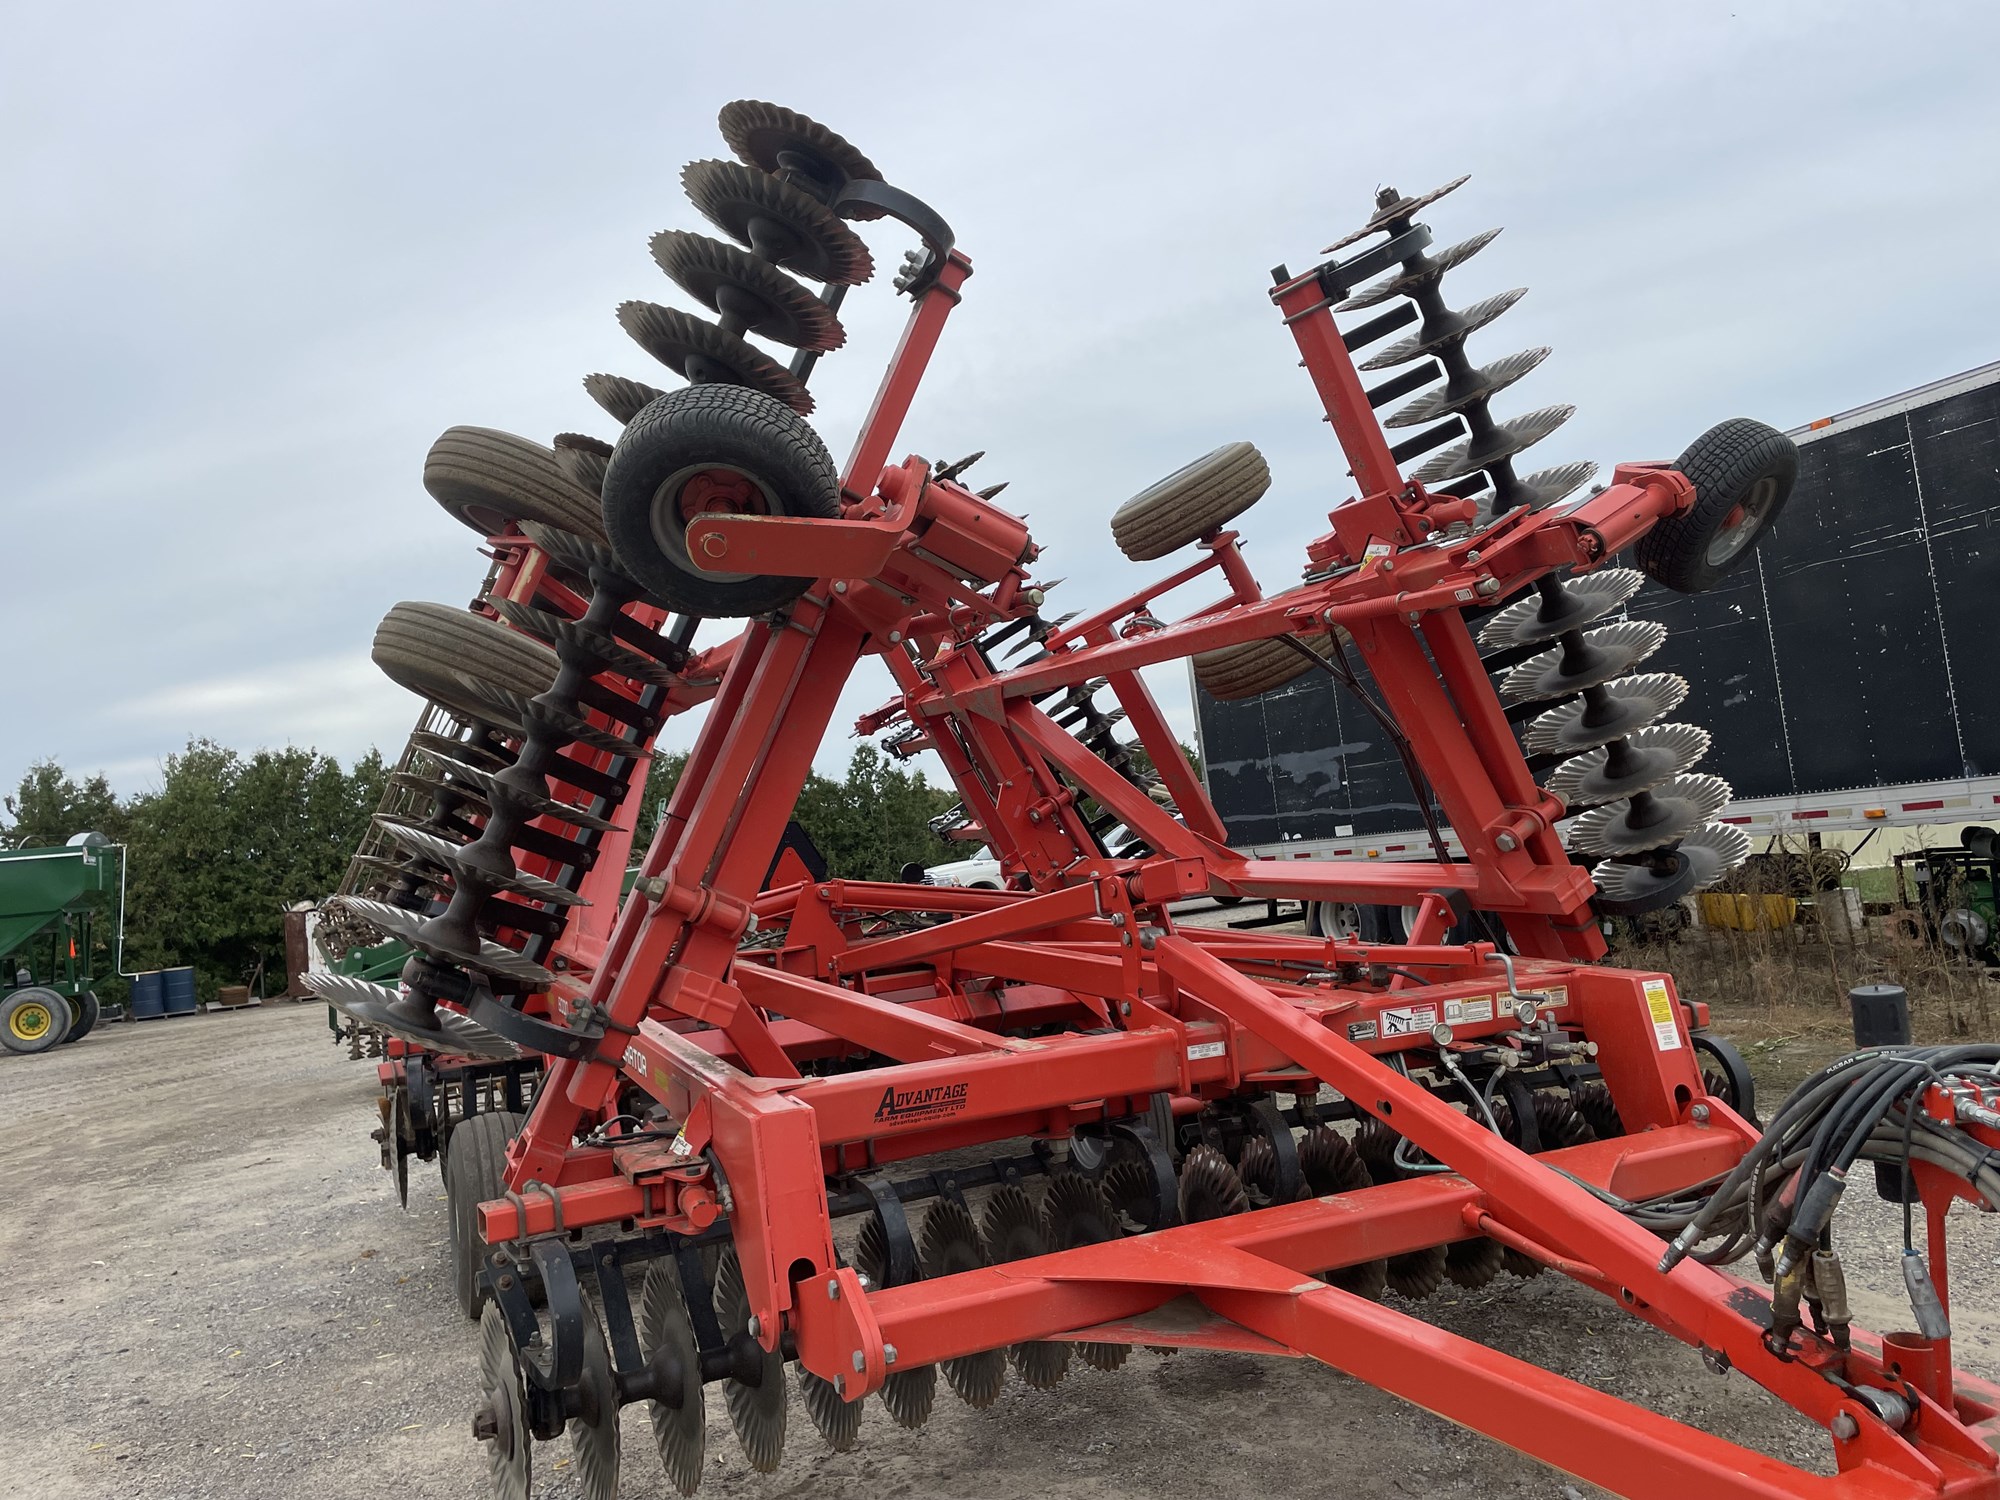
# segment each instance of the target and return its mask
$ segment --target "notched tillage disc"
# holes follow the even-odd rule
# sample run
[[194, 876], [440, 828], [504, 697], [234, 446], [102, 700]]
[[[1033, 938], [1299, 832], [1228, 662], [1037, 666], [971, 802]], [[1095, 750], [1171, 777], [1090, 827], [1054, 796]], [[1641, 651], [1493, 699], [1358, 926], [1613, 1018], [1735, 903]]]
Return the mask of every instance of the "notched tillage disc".
[[[1432, 1294], [1444, 1283], [1447, 1260], [1447, 1247], [1441, 1244], [1387, 1258], [1385, 1276], [1386, 1288], [1408, 1299], [1419, 1300]], [[1403, 1179], [1407, 1174], [1394, 1158], [1402, 1137], [1371, 1117], [1360, 1124], [1353, 1145], [1372, 1182], [1379, 1185]]]
[[801, 415], [809, 415], [815, 406], [810, 392], [789, 370], [738, 336], [680, 310], [642, 301], [629, 301], [618, 307], [619, 324], [649, 353], [693, 384], [718, 383], [746, 386], [785, 403]]
[[1364, 225], [1323, 248], [1321, 254], [1332, 254], [1387, 228], [1396, 221], [1410, 216], [1454, 191], [1470, 179], [1469, 173], [1424, 194], [1412, 197], [1399, 196], [1389, 204], [1380, 206], [1374, 214]]
[[352, 896], [338, 898], [344, 908], [356, 917], [388, 935], [405, 939], [425, 952], [443, 960], [544, 988], [553, 983], [552, 973], [513, 950], [483, 939], [476, 954], [441, 942], [427, 933], [429, 918], [384, 903]]
[[1690, 689], [1687, 679], [1671, 673], [1643, 673], [1620, 678], [1587, 692], [1584, 698], [1550, 710], [1531, 721], [1524, 741], [1530, 754], [1575, 755], [1633, 733], [1656, 722], [1681, 704]]
[[1425, 485], [1449, 482], [1492, 466], [1523, 451], [1546, 438], [1568, 420], [1577, 408], [1564, 404], [1542, 408], [1496, 424], [1489, 434], [1465, 438], [1430, 458], [1411, 477]]
[[488, 1303], [481, 1317], [479, 1366], [482, 1398], [482, 1419], [490, 1418], [493, 1436], [484, 1440], [489, 1478], [496, 1500], [528, 1500], [531, 1487], [531, 1439], [527, 1423], [525, 1384], [507, 1331], [506, 1319], [496, 1303]]
[[[885, 1407], [897, 1425], [913, 1429], [927, 1423], [935, 1403], [937, 1372], [935, 1365], [888, 1373], [879, 1394]], [[853, 1267], [872, 1290], [895, 1284], [889, 1281], [889, 1253], [887, 1236], [879, 1217], [871, 1213], [863, 1224], [854, 1246]]]
[[564, 743], [575, 742], [625, 758], [646, 758], [651, 752], [644, 747], [590, 723], [578, 715], [563, 712], [539, 701], [461, 673], [455, 673], [467, 693], [487, 698], [500, 710], [531, 729], [537, 729]]
[[871, 252], [855, 233], [821, 202], [785, 181], [740, 163], [709, 159], [692, 163], [683, 170], [682, 183], [687, 195], [706, 218], [768, 261], [813, 281], [856, 286], [871, 278], [874, 268]]
[[401, 1011], [388, 1008], [401, 998], [395, 990], [352, 977], [325, 973], [306, 976], [307, 987], [337, 1010], [364, 1025], [434, 1051], [473, 1057], [510, 1058], [521, 1056], [518, 1046], [458, 1012], [437, 1007], [434, 1022], [428, 1029], [405, 1020]]
[[592, 496], [600, 494], [606, 465], [613, 451], [612, 445], [589, 435], [574, 433], [560, 433], [551, 441], [558, 465], [573, 482]]
[[1514, 305], [1527, 292], [1527, 288], [1516, 288], [1484, 299], [1461, 310], [1450, 312], [1362, 362], [1359, 368], [1372, 371], [1390, 368], [1437, 352], [1462, 341], [1472, 333], [1492, 322]]
[[1552, 351], [1546, 347], [1537, 347], [1511, 355], [1478, 368], [1462, 381], [1456, 380], [1419, 396], [1385, 420], [1384, 425], [1393, 428], [1420, 426], [1463, 411], [1506, 389], [1537, 367]]
[[[982, 1268], [991, 1263], [971, 1214], [964, 1206], [948, 1199], [939, 1199], [927, 1210], [919, 1243], [924, 1279], [932, 1280]], [[941, 1362], [948, 1383], [967, 1405], [977, 1408], [988, 1407], [997, 1399], [1004, 1384], [1007, 1355], [1001, 1347]]]
[[1697, 873], [1696, 890], [1707, 889], [1742, 865], [1751, 853], [1751, 838], [1742, 828], [1709, 821], [1681, 841], [1677, 849], [1694, 863]]
[[1244, 1185], [1221, 1152], [1211, 1146], [1201, 1145], [1189, 1152], [1183, 1162], [1180, 1177], [1180, 1211], [1184, 1223], [1196, 1223], [1242, 1213], [1248, 1210], [1249, 1202]]
[[[1045, 1255], [1053, 1248], [1047, 1238], [1041, 1216], [1024, 1188], [1010, 1183], [993, 1192], [987, 1203], [983, 1219], [983, 1237], [994, 1263], [999, 1264]], [[1011, 1346], [1007, 1354], [1023, 1382], [1036, 1389], [1051, 1389], [1064, 1378], [1071, 1356], [1070, 1345], [1059, 1341], [1032, 1341]]]
[[583, 1500], [616, 1500], [620, 1465], [619, 1401], [605, 1340], [595, 1311], [586, 1306], [583, 1327], [584, 1348], [579, 1393], [581, 1409], [567, 1424]]
[[1548, 778], [1547, 788], [1574, 810], [1621, 799], [1665, 782], [1691, 768], [1708, 750], [1712, 738], [1707, 730], [1689, 724], [1663, 724], [1636, 731], [1620, 742], [1624, 748], [1614, 755], [1614, 747], [1602, 747], [1564, 761]]
[[450, 871], [452, 875], [494, 890], [507, 891], [558, 906], [576, 906], [589, 904], [577, 894], [540, 877], [517, 871], [510, 877], [473, 865], [467, 857], [467, 846], [458, 845], [419, 829], [391, 824], [380, 824], [382, 832], [412, 854]]
[[638, 1322], [642, 1351], [655, 1372], [664, 1396], [648, 1402], [652, 1428], [666, 1476], [682, 1496], [693, 1496], [701, 1482], [705, 1452], [705, 1412], [699, 1357], [678, 1274], [670, 1258], [660, 1257], [649, 1263], [642, 1288]]
[[1483, 627], [1478, 640], [1483, 648], [1491, 650], [1550, 641], [1569, 630], [1589, 625], [1621, 606], [1643, 586], [1647, 577], [1638, 569], [1616, 568], [1571, 577], [1559, 582], [1559, 603], [1555, 606], [1538, 590], [1503, 607]]
[[489, 798], [498, 797], [513, 801], [531, 816], [545, 816], [555, 818], [574, 827], [604, 832], [617, 831], [617, 825], [609, 820], [590, 813], [586, 810], [552, 798], [531, 796], [514, 787], [498, 784], [495, 773], [453, 760], [439, 752], [426, 752], [452, 775], [469, 778], [484, 788]]
[[1705, 774], [1681, 775], [1651, 791], [1584, 813], [1571, 825], [1570, 847], [1591, 857], [1631, 854], [1676, 843], [1714, 817], [1731, 800], [1731, 786], [1720, 777]]
[[1578, 460], [1536, 471], [1518, 480], [1517, 484], [1527, 493], [1526, 500], [1531, 509], [1543, 510], [1559, 502], [1593, 479], [1598, 469], [1598, 463], [1587, 460]]
[[683, 231], [662, 231], [651, 240], [652, 255], [666, 275], [720, 317], [740, 319], [745, 331], [794, 347], [823, 353], [844, 345], [846, 333], [830, 307], [768, 261], [716, 239]]
[[1405, 270], [1385, 278], [1354, 294], [1333, 310], [1338, 313], [1362, 310], [1399, 296], [1413, 295], [1419, 287], [1464, 263], [1494, 239], [1502, 231], [1495, 227], [1423, 258], [1423, 265], [1415, 271]]
[[1509, 673], [1499, 686], [1503, 702], [1514, 703], [1564, 697], [1620, 677], [1656, 652], [1666, 639], [1667, 627], [1656, 622], [1625, 620], [1598, 627], [1584, 634], [1581, 649], [1573, 650], [1567, 645], [1538, 654]]
[[[1099, 1184], [1076, 1171], [1059, 1171], [1052, 1176], [1043, 1207], [1044, 1232], [1053, 1249], [1066, 1249], [1118, 1239], [1122, 1233]], [[1122, 1367], [1130, 1353], [1129, 1345], [1094, 1342], [1076, 1342], [1073, 1346], [1077, 1357], [1094, 1368], [1108, 1372]]]
[[603, 409], [622, 425], [628, 424], [642, 410], [666, 392], [630, 378], [602, 373], [591, 373], [582, 379], [587, 394]]
[[[781, 1462], [786, 1431], [787, 1395], [782, 1352], [760, 1350], [755, 1381], [729, 1377], [722, 1382], [731, 1422], [744, 1453], [752, 1468], [761, 1473], [773, 1473]], [[714, 1287], [716, 1317], [725, 1341], [749, 1340], [748, 1325], [751, 1315], [747, 1289], [734, 1245], [724, 1247], [716, 1269]]]
[[864, 1402], [847, 1401], [833, 1383], [810, 1372], [801, 1364], [797, 1368], [801, 1400], [813, 1425], [821, 1434], [832, 1452], [846, 1452], [853, 1449], [858, 1441]]
[[[882, 173], [864, 153], [836, 132], [805, 115], [766, 101], [736, 100], [722, 107], [717, 120], [725, 141], [741, 161], [769, 173], [792, 172], [809, 179], [818, 189], [832, 194], [849, 180], [882, 180]], [[879, 217], [884, 210], [867, 206], [850, 210], [852, 217], [863, 220]]]
[[[1308, 1194], [1320, 1197], [1367, 1188], [1374, 1183], [1368, 1169], [1347, 1139], [1331, 1126], [1321, 1125], [1307, 1132], [1299, 1142], [1300, 1169]], [[1327, 1283], [1372, 1300], [1379, 1300], [1387, 1287], [1388, 1262], [1382, 1258], [1330, 1270], [1322, 1274]]]

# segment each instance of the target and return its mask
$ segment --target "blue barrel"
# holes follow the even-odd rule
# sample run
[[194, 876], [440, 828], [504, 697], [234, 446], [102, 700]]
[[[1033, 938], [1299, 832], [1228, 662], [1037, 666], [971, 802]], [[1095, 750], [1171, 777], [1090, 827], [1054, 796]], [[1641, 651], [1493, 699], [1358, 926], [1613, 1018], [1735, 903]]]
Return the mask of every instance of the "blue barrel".
[[165, 993], [162, 971], [152, 971], [137, 974], [131, 979], [130, 1010], [134, 1018], [156, 1018], [165, 1014]]
[[183, 1015], [196, 1013], [198, 1007], [196, 995], [195, 970], [191, 967], [182, 967], [163, 971], [165, 1013], [169, 1015]]

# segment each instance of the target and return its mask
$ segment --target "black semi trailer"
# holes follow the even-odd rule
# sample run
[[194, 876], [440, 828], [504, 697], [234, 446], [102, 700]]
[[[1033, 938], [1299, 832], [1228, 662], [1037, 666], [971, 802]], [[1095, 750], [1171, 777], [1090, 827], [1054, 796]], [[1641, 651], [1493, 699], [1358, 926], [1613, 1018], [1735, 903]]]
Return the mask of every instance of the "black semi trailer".
[[[1673, 717], [1711, 729], [1715, 744], [1700, 768], [1728, 779], [1736, 797], [1721, 816], [1757, 836], [1905, 824], [1992, 821], [2000, 812], [2000, 684], [1994, 671], [2000, 624], [2000, 362], [1794, 430], [1802, 467], [1791, 502], [1747, 563], [1708, 594], [1680, 595], [1651, 583], [1627, 606], [1630, 617], [1665, 623], [1669, 637], [1643, 670], [1681, 673], [1692, 689]], [[1198, 739], [1209, 789], [1235, 844], [1266, 856], [1429, 857], [1429, 836], [1402, 763], [1372, 717], [1325, 674], [1316, 670], [1255, 700], [1222, 703], [1195, 686]]]

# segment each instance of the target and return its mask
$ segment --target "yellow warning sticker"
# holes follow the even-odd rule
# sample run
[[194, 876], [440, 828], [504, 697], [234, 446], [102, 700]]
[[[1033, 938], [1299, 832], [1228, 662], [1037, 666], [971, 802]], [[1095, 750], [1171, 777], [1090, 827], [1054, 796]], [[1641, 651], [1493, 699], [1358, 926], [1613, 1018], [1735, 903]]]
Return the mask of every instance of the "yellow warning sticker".
[[1643, 982], [1643, 989], [1655, 1031], [1658, 1048], [1663, 1052], [1679, 1049], [1682, 1044], [1673, 1004], [1666, 981], [1662, 979], [1650, 979]]

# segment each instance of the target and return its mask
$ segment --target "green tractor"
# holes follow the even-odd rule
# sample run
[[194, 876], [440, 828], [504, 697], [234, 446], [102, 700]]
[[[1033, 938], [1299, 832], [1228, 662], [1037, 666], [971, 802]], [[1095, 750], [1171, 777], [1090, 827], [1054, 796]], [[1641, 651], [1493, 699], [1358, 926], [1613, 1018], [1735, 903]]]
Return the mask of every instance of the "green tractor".
[[17, 1053], [36, 1053], [82, 1038], [96, 1024], [100, 1009], [93, 987], [93, 934], [99, 918], [109, 916], [116, 946], [123, 946], [123, 848], [93, 833], [78, 835], [62, 848], [30, 847], [0, 850], [0, 1044]]

